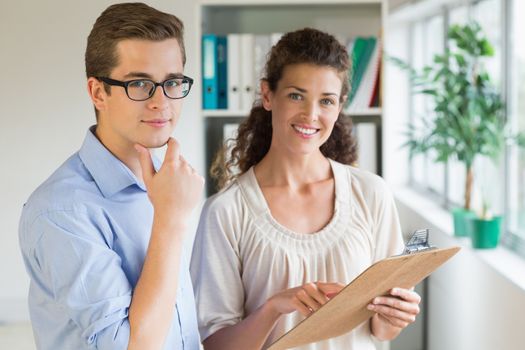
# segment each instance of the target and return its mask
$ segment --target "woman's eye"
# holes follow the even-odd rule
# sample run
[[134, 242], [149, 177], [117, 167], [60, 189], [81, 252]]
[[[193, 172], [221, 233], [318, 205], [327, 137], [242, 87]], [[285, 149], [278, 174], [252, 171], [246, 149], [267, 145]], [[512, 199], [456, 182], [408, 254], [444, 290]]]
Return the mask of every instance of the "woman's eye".
[[289, 96], [290, 99], [295, 100], [301, 100], [302, 98], [302, 96], [300, 94], [296, 93], [290, 93]]
[[326, 105], [327, 106], [336, 104], [335, 103], [335, 101], [331, 99], [325, 98], [326, 99], [322, 99], [321, 102], [322, 105]]

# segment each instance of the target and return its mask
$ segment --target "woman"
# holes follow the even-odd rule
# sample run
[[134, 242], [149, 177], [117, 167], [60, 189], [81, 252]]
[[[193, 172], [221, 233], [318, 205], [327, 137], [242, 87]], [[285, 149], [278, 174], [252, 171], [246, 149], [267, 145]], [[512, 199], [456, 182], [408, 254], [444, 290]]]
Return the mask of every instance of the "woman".
[[[394, 201], [384, 182], [377, 176], [350, 166], [356, 159], [356, 147], [342, 110], [349, 88], [347, 72], [349, 67], [347, 50], [331, 35], [312, 29], [304, 29], [286, 34], [272, 49], [266, 67], [266, 77], [261, 82], [261, 101], [256, 103], [247, 120], [240, 126], [237, 139], [229, 161], [216, 163], [215, 170], [220, 184], [230, 185], [208, 200], [201, 217], [194, 248], [191, 270], [196, 295], [199, 326], [205, 349], [259, 349], [267, 346], [326, 302], [375, 261], [402, 252], [403, 242]], [[374, 349], [371, 335], [383, 340], [394, 339], [402, 329], [416, 319], [420, 297], [411, 290], [393, 288], [390, 296], [375, 298], [369, 307], [376, 315], [346, 335], [302, 347], [300, 349]]]

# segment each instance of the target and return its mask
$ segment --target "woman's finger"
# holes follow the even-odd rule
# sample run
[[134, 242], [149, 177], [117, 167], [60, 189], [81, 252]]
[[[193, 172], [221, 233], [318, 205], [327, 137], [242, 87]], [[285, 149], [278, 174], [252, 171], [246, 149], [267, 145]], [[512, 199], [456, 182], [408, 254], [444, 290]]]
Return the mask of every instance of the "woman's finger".
[[340, 283], [331, 283], [317, 282], [316, 285], [320, 291], [324, 293], [326, 295], [333, 295], [338, 293], [346, 286]]
[[413, 302], [419, 304], [421, 300], [421, 298], [418, 293], [410, 289], [398, 288], [393, 288], [390, 292], [391, 295], [401, 298], [409, 302]]
[[309, 316], [312, 312], [311, 308], [310, 308], [301, 301], [298, 297], [294, 297], [291, 302], [293, 307], [304, 316]]
[[411, 323], [415, 321], [417, 313], [411, 313], [400, 310], [396, 308], [391, 307], [379, 304], [380, 305], [369, 305], [368, 309], [382, 315], [391, 319], [398, 319], [404, 322]]
[[301, 288], [297, 291], [296, 296], [296, 298], [300, 300], [306, 307], [313, 311], [315, 311], [319, 309], [321, 305], [320, 303], [319, 303], [312, 297], [307, 293], [307, 291], [302, 288]]
[[315, 283], [309, 283], [307, 284], [306, 284], [302, 287], [310, 297], [311, 297], [321, 305], [323, 305], [330, 299], [322, 292], [321, 292]]
[[382, 314], [377, 313], [376, 316], [384, 322], [389, 324], [395, 327], [400, 328], [402, 329], [407, 327], [411, 322], [407, 322], [397, 318], [393, 317], [386, 316]]
[[399, 311], [415, 315], [419, 314], [420, 310], [419, 305], [414, 302], [408, 302], [403, 300], [396, 297], [391, 297], [386, 296], [382, 297], [375, 297], [371, 304], [378, 306], [386, 306], [393, 309], [399, 310]]

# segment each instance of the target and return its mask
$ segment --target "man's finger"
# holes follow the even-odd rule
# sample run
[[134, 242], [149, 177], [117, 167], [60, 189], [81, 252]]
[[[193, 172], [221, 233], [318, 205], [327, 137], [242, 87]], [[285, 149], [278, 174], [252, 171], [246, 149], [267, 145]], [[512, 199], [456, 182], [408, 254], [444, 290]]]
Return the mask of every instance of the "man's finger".
[[164, 159], [164, 163], [169, 162], [175, 162], [179, 161], [180, 155], [180, 148], [178, 143], [174, 138], [170, 137], [168, 140], [167, 144], [167, 148]]
[[155, 173], [155, 171], [149, 150], [142, 146], [143, 145], [135, 144], [135, 148], [139, 154], [139, 160], [142, 172], [143, 179], [146, 185], [149, 182]]

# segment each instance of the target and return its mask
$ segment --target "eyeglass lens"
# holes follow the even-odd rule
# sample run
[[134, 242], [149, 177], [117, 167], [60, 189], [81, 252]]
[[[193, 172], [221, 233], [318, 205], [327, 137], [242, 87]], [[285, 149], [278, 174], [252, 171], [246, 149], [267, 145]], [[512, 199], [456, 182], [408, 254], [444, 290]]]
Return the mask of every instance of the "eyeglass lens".
[[[150, 98], [154, 94], [156, 86], [154, 82], [149, 80], [136, 80], [130, 82], [127, 87], [127, 91], [130, 98], [136, 100], [144, 100]], [[166, 95], [170, 98], [176, 99], [185, 97], [188, 93], [190, 88], [190, 84], [188, 80], [180, 78], [176, 78], [174, 79], [170, 79], [165, 81], [162, 86]]]

